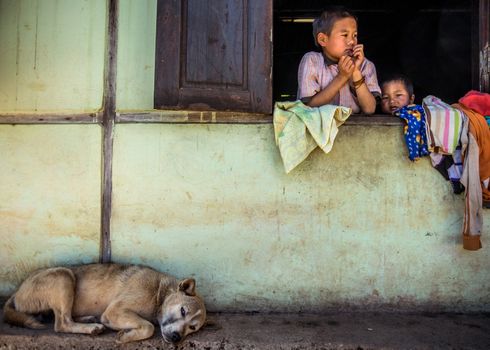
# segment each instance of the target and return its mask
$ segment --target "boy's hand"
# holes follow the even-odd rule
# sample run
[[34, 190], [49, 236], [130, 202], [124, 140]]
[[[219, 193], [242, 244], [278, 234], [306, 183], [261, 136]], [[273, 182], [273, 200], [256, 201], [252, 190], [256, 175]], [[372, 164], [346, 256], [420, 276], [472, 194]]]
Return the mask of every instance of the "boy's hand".
[[343, 55], [339, 60], [338, 64], [339, 74], [340, 75], [346, 79], [350, 79], [353, 73], [355, 68], [355, 64], [352, 58], [346, 55]]
[[353, 54], [352, 58], [354, 62], [356, 70], [360, 70], [365, 57], [364, 55], [363, 46], [362, 44], [357, 44], [359, 45], [355, 45], [353, 49]]

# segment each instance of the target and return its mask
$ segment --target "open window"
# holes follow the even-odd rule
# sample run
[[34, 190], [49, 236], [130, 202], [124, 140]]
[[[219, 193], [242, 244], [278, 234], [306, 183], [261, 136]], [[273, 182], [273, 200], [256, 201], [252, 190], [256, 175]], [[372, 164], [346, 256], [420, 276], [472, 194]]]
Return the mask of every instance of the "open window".
[[479, 52], [483, 47], [481, 40], [488, 42], [488, 1], [443, 1], [427, 0], [422, 2], [402, 1], [378, 1], [374, 2], [356, 1], [311, 1], [275, 0], [274, 5], [274, 81], [273, 86], [274, 100], [296, 100], [297, 80], [297, 68], [304, 53], [316, 50], [312, 33], [312, 19], [318, 16], [326, 5], [339, 5], [347, 7], [358, 17], [359, 42], [365, 44], [365, 54], [376, 66], [379, 81], [394, 73], [406, 74], [414, 83], [416, 102], [427, 95], [432, 94], [450, 103], [455, 102], [470, 89], [479, 89], [480, 79]]
[[347, 7], [358, 17], [359, 41], [365, 45], [365, 55], [376, 65], [379, 82], [392, 73], [403, 73], [414, 81], [416, 102], [430, 93], [449, 103], [455, 102], [470, 89], [489, 91], [489, 0], [462, 0], [410, 2], [381, 1], [367, 2], [359, 0], [339, 1], [311, 0], [157, 0], [157, 26], [155, 90], [155, 108], [168, 110], [235, 111], [271, 114], [274, 101], [295, 100], [297, 87], [297, 69], [302, 56], [307, 52], [316, 49], [313, 39], [311, 21], [327, 5], [341, 5]]

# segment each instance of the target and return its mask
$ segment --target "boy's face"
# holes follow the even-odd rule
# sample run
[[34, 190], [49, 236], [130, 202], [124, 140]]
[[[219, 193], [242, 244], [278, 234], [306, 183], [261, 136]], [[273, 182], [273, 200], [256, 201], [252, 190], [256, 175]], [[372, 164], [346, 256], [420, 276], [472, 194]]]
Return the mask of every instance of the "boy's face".
[[414, 95], [410, 96], [403, 82], [399, 81], [390, 81], [382, 85], [382, 91], [381, 106], [383, 113], [392, 114], [398, 109], [410, 104], [414, 102]]
[[352, 56], [354, 46], [357, 45], [357, 23], [355, 19], [351, 17], [347, 17], [337, 20], [333, 26], [330, 35], [323, 33], [319, 33], [317, 36], [317, 42], [322, 48], [324, 54], [330, 59], [336, 62], [338, 62], [343, 55]]

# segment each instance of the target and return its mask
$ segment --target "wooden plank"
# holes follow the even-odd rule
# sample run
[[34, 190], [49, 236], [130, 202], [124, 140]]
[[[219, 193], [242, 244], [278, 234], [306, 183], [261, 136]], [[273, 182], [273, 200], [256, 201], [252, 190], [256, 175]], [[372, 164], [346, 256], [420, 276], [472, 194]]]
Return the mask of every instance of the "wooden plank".
[[480, 82], [479, 52], [479, 48], [480, 46], [479, 42], [480, 36], [479, 29], [480, 31], [480, 4], [479, 0], [471, 0], [471, 38], [470, 42], [471, 52], [471, 88], [475, 90], [479, 90]]
[[191, 111], [167, 110], [163, 111], [159, 110], [154, 111], [138, 112], [119, 112], [116, 118], [116, 123], [188, 123], [193, 124], [197, 123], [212, 124], [265, 124], [272, 123], [272, 115], [268, 114], [258, 114], [224, 111]]
[[479, 47], [480, 57], [479, 68], [480, 66], [479, 83], [480, 91], [485, 92], [490, 92], [490, 0], [479, 0]]
[[94, 112], [92, 113], [67, 114], [57, 113], [52, 114], [42, 113], [18, 113], [0, 114], [0, 124], [74, 124], [72, 123], [81, 124], [99, 124], [102, 120], [102, 112]]
[[108, 5], [108, 24], [107, 39], [108, 43], [105, 61], [105, 77], [103, 105], [103, 148], [102, 152], [103, 166], [101, 220], [101, 232], [99, 261], [102, 263], [107, 263], [111, 261], [111, 225], [112, 203], [112, 170], [113, 148], [113, 138], [116, 103], [116, 78], [117, 46], [118, 16], [119, 0], [109, 0]]
[[155, 58], [155, 82], [154, 105], [158, 107], [165, 106], [177, 106], [179, 102], [179, 78], [181, 66], [180, 59], [181, 55], [180, 52], [181, 36], [182, 32], [181, 23], [181, 0], [158, 0], [157, 5], [156, 39]]
[[257, 112], [270, 113], [273, 111], [272, 91], [272, 24], [273, 20], [272, 1], [256, 0], [249, 0], [249, 19], [250, 27], [248, 31], [249, 50], [248, 55], [248, 72], [249, 88], [251, 95], [251, 111]]
[[157, 26], [155, 67], [155, 90], [154, 107], [160, 109], [224, 110], [230, 109], [255, 113], [270, 113], [272, 109], [272, 88], [271, 84], [272, 58], [272, 0], [218, 0], [207, 2], [199, 0], [158, 0], [157, 11]]
[[[272, 114], [248, 113], [225, 111], [208, 111], [154, 110], [150, 111], [124, 112], [117, 113], [116, 119], [116, 123], [186, 123], [193, 124], [197, 123], [212, 124], [270, 124], [274, 121]], [[356, 114], [349, 117], [344, 125], [361, 125], [374, 126], [378, 125], [387, 126], [398, 126], [403, 125], [403, 121], [399, 118], [388, 115], [366, 115]]]
[[194, 0], [186, 0], [184, 7], [182, 19], [188, 34], [184, 43], [182, 56], [187, 60], [181, 64], [183, 69], [181, 79], [184, 87], [212, 84], [224, 86], [235, 86], [239, 88], [245, 88], [246, 78], [243, 73], [246, 60], [243, 53], [247, 46], [243, 44], [247, 37], [246, 29], [247, 10], [243, 0], [214, 0], [210, 1]]
[[[129, 111], [116, 113], [114, 119], [115, 123], [187, 123], [246, 124], [263, 124], [272, 123], [274, 117], [270, 114], [252, 113], [232, 111], [200, 111], [178, 110], [151, 110], [149, 111]], [[97, 124], [103, 122], [103, 113], [97, 111], [97, 113], [69, 115], [70, 114], [51, 115], [31, 114], [16, 114], [0, 115], [0, 124], [71, 124], [75, 123], [86, 124]], [[363, 115], [357, 114], [349, 117], [346, 123], [348, 125], [402, 125], [401, 119], [392, 116], [384, 115]], [[111, 138], [111, 133], [106, 137]], [[107, 123], [113, 120], [106, 120]]]

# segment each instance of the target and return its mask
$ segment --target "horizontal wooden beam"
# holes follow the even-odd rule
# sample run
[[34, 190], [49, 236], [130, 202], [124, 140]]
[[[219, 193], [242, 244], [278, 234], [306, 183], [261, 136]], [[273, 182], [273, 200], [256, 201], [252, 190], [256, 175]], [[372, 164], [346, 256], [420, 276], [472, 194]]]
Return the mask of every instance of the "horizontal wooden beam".
[[[116, 123], [190, 123], [219, 124], [271, 124], [274, 117], [270, 114], [257, 114], [240, 112], [220, 111], [196, 111], [164, 110], [153, 110], [151, 111], [117, 112], [115, 120]], [[15, 114], [0, 114], [0, 124], [95, 124], [102, 123], [103, 119], [103, 112], [94, 112], [92, 113], [68, 114], [25, 114], [21, 113]], [[356, 114], [349, 117], [345, 124], [348, 125], [399, 125], [403, 124], [402, 120], [396, 117], [385, 115], [362, 115]]]
[[82, 124], [97, 124], [102, 122], [102, 112], [91, 112], [89, 113], [67, 114], [57, 113], [53, 114], [41, 113], [18, 113], [0, 114], [0, 124], [69, 124], [73, 123]]
[[150, 111], [128, 112], [118, 112], [116, 118], [116, 123], [205, 123], [228, 124], [262, 124], [272, 123], [272, 115], [268, 114], [258, 114], [242, 112], [218, 111], [197, 111], [165, 110], [154, 110]]
[[[116, 118], [116, 123], [194, 123], [217, 124], [269, 124], [273, 122], [273, 116], [269, 114], [257, 114], [238, 112], [214, 111], [183, 111], [177, 110], [173, 111], [167, 110], [155, 110], [152, 111], [118, 112]], [[345, 125], [402, 125], [402, 120], [396, 117], [385, 115], [361, 115], [351, 115], [346, 121]]]

